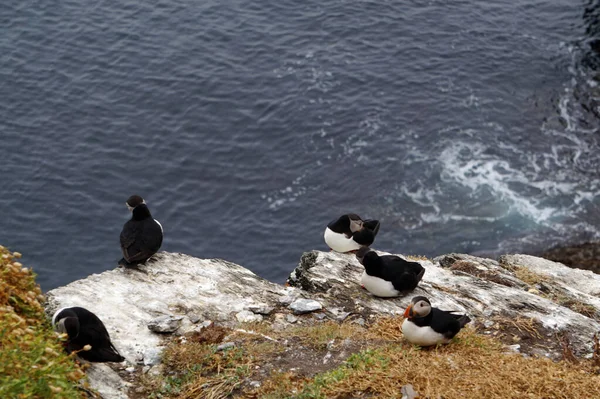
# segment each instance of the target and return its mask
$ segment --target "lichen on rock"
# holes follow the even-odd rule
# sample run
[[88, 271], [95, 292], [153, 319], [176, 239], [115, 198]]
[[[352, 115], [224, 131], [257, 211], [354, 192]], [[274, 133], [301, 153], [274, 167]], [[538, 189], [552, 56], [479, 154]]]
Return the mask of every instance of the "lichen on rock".
[[[262, 319], [277, 331], [309, 323], [338, 322], [344, 320], [360, 327], [371, 324], [381, 317], [399, 318], [412, 296], [426, 295], [436, 307], [464, 312], [469, 315], [480, 332], [506, 341], [513, 349], [529, 356], [542, 356], [555, 359], [562, 358], [564, 348], [561, 342], [567, 342], [576, 356], [589, 356], [592, 352], [592, 337], [600, 328], [594, 309], [600, 309], [600, 302], [594, 295], [600, 292], [600, 279], [588, 272], [570, 269], [561, 264], [523, 255], [504, 256], [499, 261], [460, 254], [443, 255], [433, 260], [419, 260], [426, 270], [423, 280], [414, 292], [407, 296], [387, 299], [376, 298], [360, 287], [360, 277], [364, 269], [353, 254], [313, 251], [302, 255], [299, 266], [290, 274], [287, 287], [267, 281], [239, 265], [215, 259], [198, 259], [185, 255], [162, 252], [152, 261], [135, 270], [119, 268], [86, 278], [48, 292], [47, 315], [62, 306], [83, 306], [95, 313], [103, 320], [117, 349], [127, 358], [128, 364], [139, 368], [145, 363], [144, 354], [152, 353], [158, 359], [166, 341], [174, 334], [185, 340], [213, 324], [234, 330], [242, 323], [255, 323]], [[158, 334], [148, 329], [148, 323], [158, 318], [178, 320], [177, 328], [166, 334]], [[519, 269], [547, 276], [544, 285], [522, 280]], [[119, 394], [107, 393], [107, 398], [127, 395], [128, 385], [124, 384]], [[221, 351], [233, 350], [230, 344]], [[91, 383], [98, 382], [90, 375]], [[102, 386], [95, 386], [102, 393]]]

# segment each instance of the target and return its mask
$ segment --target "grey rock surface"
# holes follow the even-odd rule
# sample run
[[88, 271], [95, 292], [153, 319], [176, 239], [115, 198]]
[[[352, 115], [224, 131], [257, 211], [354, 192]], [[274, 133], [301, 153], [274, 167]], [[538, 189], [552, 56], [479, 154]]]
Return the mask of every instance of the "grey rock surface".
[[[141, 364], [158, 368], [165, 335], [152, 332], [147, 326], [149, 322], [163, 316], [173, 316], [181, 322], [175, 333], [181, 334], [201, 328], [200, 320], [213, 320], [216, 324], [237, 327], [242, 322], [263, 318], [282, 328], [294, 322], [300, 324], [304, 319], [293, 314], [318, 310], [329, 319], [368, 323], [377, 315], [401, 315], [413, 296], [424, 295], [438, 308], [465, 312], [484, 329], [493, 327], [497, 316], [512, 318], [525, 317], [538, 320], [547, 336], [567, 335], [573, 349], [578, 355], [590, 355], [592, 334], [600, 330], [598, 310], [600, 306], [600, 277], [591, 272], [569, 268], [561, 264], [525, 255], [505, 255], [498, 261], [459, 254], [444, 255], [432, 260], [418, 260], [427, 270], [418, 288], [408, 296], [386, 299], [376, 298], [360, 287], [360, 277], [364, 269], [352, 254], [313, 251], [304, 254], [298, 267], [291, 273], [287, 287], [264, 280], [241, 266], [218, 259], [200, 259], [181, 254], [161, 252], [150, 262], [136, 270], [119, 268], [93, 275], [47, 293], [46, 311], [50, 317], [59, 307], [82, 306], [95, 313], [105, 324], [115, 346], [127, 360], [127, 366]], [[91, 384], [107, 399], [126, 397], [130, 385], [107, 365], [94, 365], [87, 374]], [[540, 277], [539, 282], [520, 280], [523, 270]], [[551, 356], [550, 349], [536, 348], [544, 356]]]
[[297, 299], [288, 306], [296, 315], [310, 313], [322, 309], [322, 305], [318, 301], [307, 299]]
[[171, 333], [175, 331], [180, 327], [183, 316], [179, 316], [163, 315], [149, 321], [147, 325], [150, 330], [156, 333]]

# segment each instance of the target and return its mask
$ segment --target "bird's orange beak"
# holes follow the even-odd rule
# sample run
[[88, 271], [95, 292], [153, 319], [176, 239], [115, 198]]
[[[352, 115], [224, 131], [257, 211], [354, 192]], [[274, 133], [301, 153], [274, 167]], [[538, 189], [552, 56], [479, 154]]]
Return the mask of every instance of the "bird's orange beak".
[[412, 304], [409, 304], [407, 308], [405, 310], [404, 314], [404, 318], [409, 318], [411, 317], [413, 312], [412, 311]]

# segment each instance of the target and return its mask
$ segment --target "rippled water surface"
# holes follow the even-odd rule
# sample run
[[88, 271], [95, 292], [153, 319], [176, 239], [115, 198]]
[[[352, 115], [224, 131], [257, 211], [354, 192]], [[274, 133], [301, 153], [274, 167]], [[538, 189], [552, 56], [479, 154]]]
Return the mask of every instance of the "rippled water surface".
[[383, 222], [375, 247], [386, 251], [433, 256], [451, 251], [493, 255], [508, 252], [535, 252], [559, 243], [598, 238], [599, 215], [598, 82], [598, 2], [581, 0], [459, 1], [228, 1], [4, 0], [0, 6], [0, 188], [0, 243], [25, 254], [23, 262], [35, 269], [44, 290], [115, 267], [120, 255], [117, 235], [129, 215], [124, 202], [133, 192], [142, 195], [165, 230], [164, 250], [204, 257], [220, 257], [241, 264], [272, 280], [283, 281], [306, 250], [326, 248], [321, 236], [326, 223], [348, 210]]

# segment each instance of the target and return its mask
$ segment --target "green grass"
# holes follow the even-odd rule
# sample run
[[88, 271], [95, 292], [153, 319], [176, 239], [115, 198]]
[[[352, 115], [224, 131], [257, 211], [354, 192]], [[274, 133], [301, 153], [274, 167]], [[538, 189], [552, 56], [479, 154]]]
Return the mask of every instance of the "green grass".
[[84, 374], [71, 357], [64, 352], [60, 340], [52, 330], [43, 312], [41, 291], [35, 280], [35, 274], [29, 269], [25, 268], [16, 260], [20, 258], [20, 253], [12, 253], [0, 245], [0, 398], [6, 399], [37, 398], [63, 398], [68, 399], [85, 398], [84, 391], [77, 388], [77, 382], [83, 378]]

